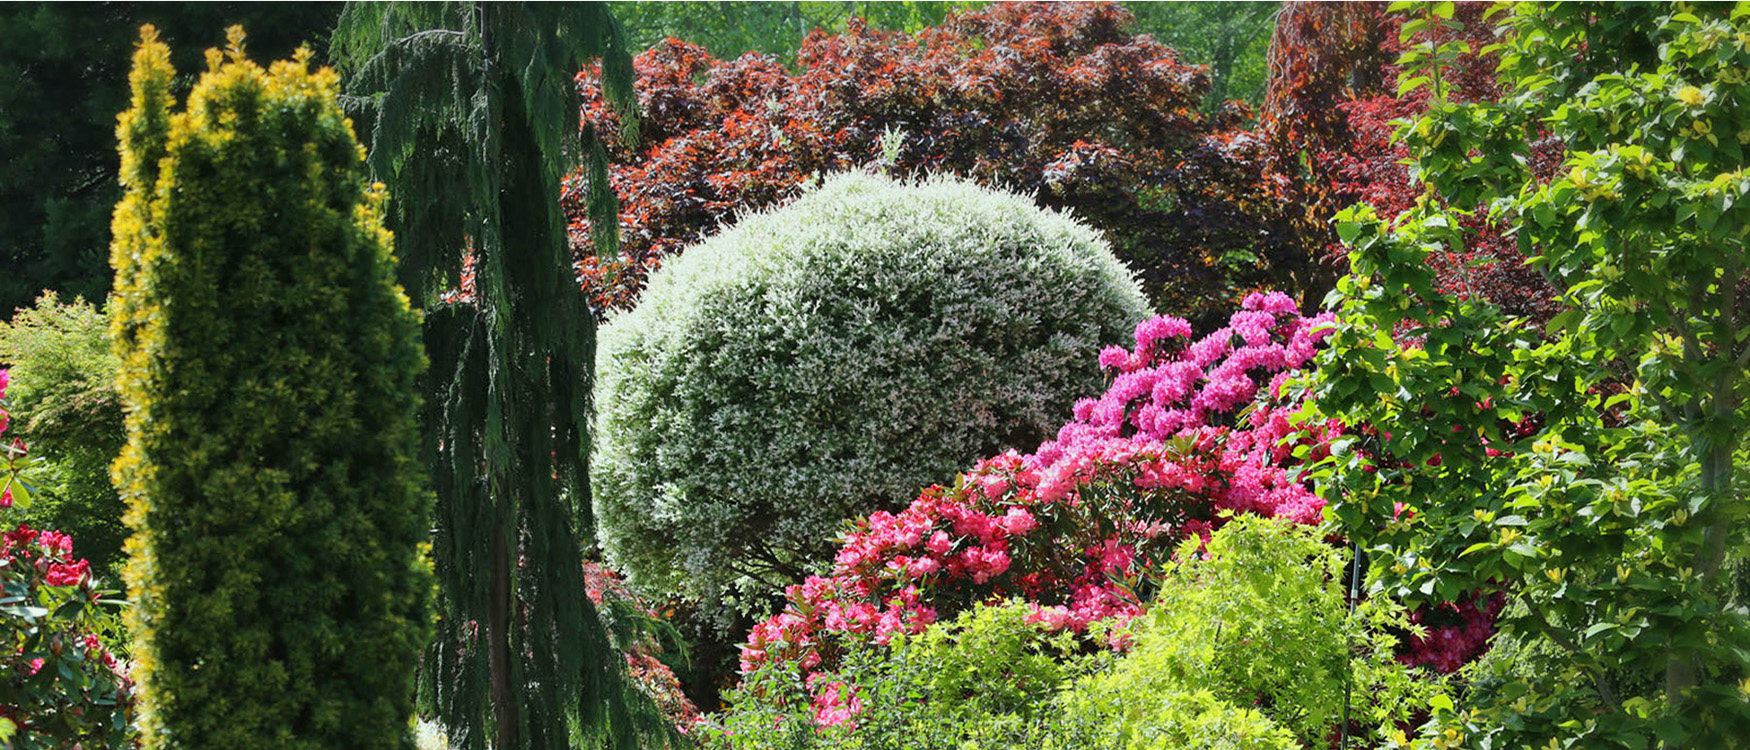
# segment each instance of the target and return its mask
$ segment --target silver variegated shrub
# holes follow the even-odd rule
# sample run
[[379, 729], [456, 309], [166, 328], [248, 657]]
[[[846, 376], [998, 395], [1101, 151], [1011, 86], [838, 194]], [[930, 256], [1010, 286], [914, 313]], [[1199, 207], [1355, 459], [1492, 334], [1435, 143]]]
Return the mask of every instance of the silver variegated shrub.
[[732, 582], [752, 593], [771, 592], [827, 557], [843, 519], [902, 506], [929, 484], [951, 482], [964, 466], [1009, 448], [1031, 450], [1068, 418], [1073, 401], [1101, 391], [1098, 352], [1124, 340], [1149, 311], [1136, 283], [1095, 230], [1022, 197], [943, 177], [910, 182], [863, 173], [834, 175], [786, 207], [752, 214], [682, 254], [652, 276], [637, 308], [611, 319], [600, 333], [593, 483], [599, 538], [610, 560], [627, 570], [635, 586], [716, 601]]

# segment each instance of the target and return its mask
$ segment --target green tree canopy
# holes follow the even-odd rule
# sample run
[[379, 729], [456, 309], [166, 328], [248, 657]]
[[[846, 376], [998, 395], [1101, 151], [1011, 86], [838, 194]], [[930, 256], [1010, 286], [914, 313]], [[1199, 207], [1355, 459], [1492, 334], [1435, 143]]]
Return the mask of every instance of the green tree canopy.
[[[1750, 124], [1743, 117], [1750, 91], [1750, 6], [1515, 4], [1501, 23], [1503, 97], [1463, 104], [1449, 98], [1443, 68], [1463, 52], [1462, 36], [1410, 47], [1405, 85], [1431, 87], [1430, 111], [1399, 130], [1425, 192], [1416, 206], [1387, 223], [1367, 207], [1338, 217], [1352, 267], [1333, 296], [1341, 315], [1320, 362], [1317, 404], [1357, 431], [1334, 445], [1322, 488], [1342, 529], [1367, 550], [1379, 591], [1413, 600], [1451, 600], [1471, 590], [1500, 591], [1512, 600], [1497, 624], [1505, 641], [1542, 647], [1537, 661], [1477, 675], [1465, 705], [1438, 707], [1433, 727], [1469, 747], [1731, 747], [1750, 730], [1750, 618], [1722, 581], [1728, 562], [1747, 556], [1745, 481], [1750, 470], [1750, 270], [1745, 260], [1750, 229]], [[1461, 251], [1477, 232], [1460, 207], [1479, 207], [1515, 234], [1531, 263], [1560, 290], [1566, 311], [1540, 327], [1438, 281], [1428, 258]], [[1412, 5], [1402, 35], [1453, 22], [1453, 3]], [[1563, 162], [1546, 177], [1533, 170], [1532, 144], [1546, 138], [1566, 146]]]

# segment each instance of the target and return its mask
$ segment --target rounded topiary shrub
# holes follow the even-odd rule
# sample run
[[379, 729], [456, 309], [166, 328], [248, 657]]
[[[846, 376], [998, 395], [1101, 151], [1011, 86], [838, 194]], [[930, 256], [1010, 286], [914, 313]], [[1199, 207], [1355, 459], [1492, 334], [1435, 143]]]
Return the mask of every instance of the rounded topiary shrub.
[[600, 540], [607, 555], [641, 587], [715, 600], [733, 580], [754, 592], [773, 590], [826, 557], [843, 519], [905, 504], [925, 485], [950, 481], [970, 462], [1009, 448], [1032, 449], [1068, 416], [1074, 400], [1100, 392], [1099, 349], [1123, 341], [1148, 311], [1138, 285], [1092, 229], [1023, 198], [945, 177], [913, 183], [857, 172], [832, 177], [785, 208], [753, 214], [681, 255], [651, 277], [640, 304], [602, 328], [598, 352], [597, 439], [592, 470]]

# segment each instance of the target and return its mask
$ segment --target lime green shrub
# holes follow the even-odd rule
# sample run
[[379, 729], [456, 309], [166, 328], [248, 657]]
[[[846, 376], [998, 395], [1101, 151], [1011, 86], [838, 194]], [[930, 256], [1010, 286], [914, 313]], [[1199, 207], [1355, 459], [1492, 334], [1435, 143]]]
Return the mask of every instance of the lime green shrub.
[[97, 577], [113, 581], [112, 572], [120, 567], [127, 530], [122, 520], [125, 507], [110, 481], [110, 468], [125, 441], [119, 395], [115, 387], [117, 364], [107, 336], [108, 320], [103, 310], [79, 299], [65, 304], [46, 293], [32, 307], [19, 309], [10, 322], [0, 322], [0, 368], [10, 368], [14, 380], [11, 391], [11, 434], [24, 440], [41, 461], [30, 468], [28, 480], [40, 489], [29, 508], [15, 508], [13, 521], [63, 531], [79, 541], [81, 557], [89, 560]]
[[807, 566], [826, 557], [831, 538], [844, 519], [902, 505], [922, 486], [952, 480], [962, 466], [1011, 447], [1030, 451], [1065, 419], [1075, 398], [1099, 392], [1098, 351], [1126, 340], [1147, 311], [1136, 283], [1092, 229], [1016, 196], [945, 178], [908, 183], [868, 174], [836, 175], [786, 208], [750, 215], [654, 273], [638, 307], [602, 328], [598, 358], [598, 438], [592, 470], [600, 538], [611, 561], [627, 569], [635, 586], [711, 597], [740, 575], [761, 582], [763, 592], [798, 579]]
[[1083, 680], [1063, 699], [1067, 712], [1112, 725], [1127, 749], [1156, 749], [1319, 747], [1338, 730], [1347, 691], [1352, 704], [1350, 717], [1374, 737], [1385, 736], [1442, 693], [1443, 684], [1432, 672], [1398, 665], [1393, 652], [1398, 639], [1391, 633], [1413, 629], [1403, 609], [1384, 597], [1364, 600], [1351, 612], [1343, 587], [1347, 555], [1325, 543], [1313, 528], [1244, 515], [1218, 530], [1200, 553], [1195, 536], [1181, 547], [1148, 613], [1137, 621], [1133, 651], [1106, 673]]
[[112, 262], [117, 272], [113, 330], [128, 441], [114, 469], [133, 530], [127, 576], [133, 608], [135, 674], [141, 683], [140, 730], [147, 748], [412, 748], [413, 672], [429, 629], [430, 573], [418, 550], [427, 533], [428, 499], [415, 475], [415, 380], [423, 366], [415, 317], [395, 281], [389, 234], [381, 226], [382, 191], [365, 181], [360, 148], [337, 103], [338, 77], [330, 70], [309, 71], [307, 51], [265, 69], [244, 57], [241, 30], [233, 27], [227, 52], [213, 51], [182, 112], [172, 112], [168, 50], [147, 26], [131, 72], [132, 108], [119, 119], [124, 197], [115, 210]]
[[977, 606], [916, 636], [899, 636], [885, 646], [866, 638], [839, 656], [835, 670], [804, 679], [794, 662], [767, 662], [743, 679], [741, 687], [729, 695], [731, 708], [710, 718], [701, 736], [706, 747], [740, 750], [762, 750], [770, 747], [889, 749], [922, 748], [1099, 747], [1096, 740], [1112, 734], [1081, 716], [1064, 716], [1055, 702], [1061, 687], [1109, 662], [1111, 655], [1089, 650], [1090, 641], [1067, 630], [1053, 631], [1031, 615], [1033, 608], [1023, 601]]

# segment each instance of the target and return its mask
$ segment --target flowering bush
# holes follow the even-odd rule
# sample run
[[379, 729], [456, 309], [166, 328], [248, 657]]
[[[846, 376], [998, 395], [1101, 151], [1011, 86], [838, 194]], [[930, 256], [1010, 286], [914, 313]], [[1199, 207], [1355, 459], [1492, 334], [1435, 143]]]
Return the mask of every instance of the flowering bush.
[[[126, 666], [107, 650], [97, 634], [108, 616], [103, 605], [112, 604], [91, 574], [90, 563], [72, 556], [72, 539], [54, 530], [40, 531], [23, 524], [0, 536], [0, 746], [22, 750], [75, 747], [131, 747], [133, 743], [129, 715], [133, 688]], [[9, 507], [27, 497], [12, 491], [17, 467], [13, 460], [23, 454], [23, 444], [14, 440], [0, 485], [0, 507]], [[0, 369], [0, 440], [8, 428], [5, 395], [10, 372]]]
[[909, 183], [856, 173], [836, 176], [786, 208], [754, 216], [697, 246], [655, 275], [640, 305], [602, 327], [598, 355], [596, 442], [592, 475], [598, 531], [606, 554], [642, 592], [681, 592], [711, 603], [735, 583], [763, 598], [803, 579], [807, 567], [832, 557], [830, 537], [846, 517], [902, 507], [920, 486], [947, 479], [976, 458], [1039, 443], [1076, 399], [1101, 382], [1094, 360], [1101, 347], [1121, 340], [1147, 312], [1137, 286], [1092, 230], [1067, 217], [1040, 209], [1024, 198], [945, 178]]
[[742, 670], [749, 673], [769, 660], [794, 661], [806, 671], [832, 665], [849, 637], [868, 635], [881, 643], [900, 633], [918, 633], [940, 616], [995, 598], [1019, 597], [1032, 603], [1031, 617], [1053, 629], [1085, 630], [1093, 622], [1137, 615], [1151, 593], [1144, 569], [1165, 561], [1182, 538], [1206, 535], [1224, 521], [1223, 511], [1275, 516], [1310, 525], [1319, 521], [1323, 502], [1289, 473], [1304, 457], [1318, 458], [1334, 426], [1307, 432], [1289, 422], [1297, 400], [1285, 389], [1289, 376], [1313, 357], [1326, 316], [1303, 318], [1288, 297], [1276, 293], [1251, 295], [1225, 327], [1193, 342], [1189, 323], [1161, 316], [1136, 326], [1135, 348], [1109, 347], [1099, 360], [1114, 375], [1105, 396], [1076, 404], [1074, 419], [1030, 456], [1012, 452], [981, 462], [950, 487], [932, 486], [900, 513], [878, 512], [852, 524], [830, 574], [789, 589], [790, 606], [754, 629], [743, 651]]
[[1092, 629], [1129, 644], [1123, 653], [1090, 648], [1090, 639], [1039, 619], [1037, 605], [1019, 601], [977, 605], [916, 635], [896, 634], [883, 646], [867, 633], [846, 637], [849, 648], [830, 668], [805, 669], [800, 662], [767, 660], [746, 676], [728, 711], [707, 721], [706, 746], [723, 748], [1120, 747], [1135, 750], [1285, 750], [1334, 744], [1348, 682], [1354, 689], [1351, 735], [1377, 747], [1447, 689], [1443, 679], [1401, 667], [1394, 657], [1399, 632], [1416, 630], [1401, 606], [1383, 597], [1348, 606], [1343, 578], [1348, 556], [1307, 525], [1243, 514], [1209, 535], [1185, 537], [1172, 561], [1150, 573], [1161, 587], [1149, 611], [1127, 627], [1113, 621]]
[[[1077, 403], [1074, 419], [1030, 456], [1010, 452], [981, 462], [950, 486], [932, 486], [899, 513], [879, 512], [851, 523], [831, 573], [788, 588], [789, 606], [753, 629], [741, 655], [744, 675], [773, 662], [793, 664], [804, 674], [832, 668], [860, 638], [882, 644], [981, 602], [1013, 596], [1030, 603], [1030, 618], [1048, 628], [1085, 632], [1094, 622], [1127, 620], [1142, 612], [1160, 585], [1145, 572], [1169, 559], [1182, 539], [1207, 536], [1235, 513], [1274, 517], [1306, 525], [1319, 524], [1324, 503], [1296, 474], [1301, 466], [1322, 459], [1342, 429], [1335, 421], [1306, 426], [1296, 420], [1302, 403], [1290, 381], [1311, 361], [1326, 333], [1330, 314], [1302, 317], [1288, 296], [1251, 294], [1223, 328], [1195, 341], [1185, 320], [1162, 316], [1136, 326], [1134, 348], [1110, 347], [1099, 358], [1112, 377], [1105, 395]], [[1450, 671], [1472, 659], [1485, 647], [1498, 599], [1430, 606], [1412, 614], [1399, 645], [1401, 661]]]
[[[803, 45], [794, 74], [770, 56], [751, 54], [732, 61], [715, 60], [701, 47], [670, 40], [635, 58], [640, 117], [638, 149], [610, 143], [612, 187], [621, 200], [619, 257], [582, 257], [579, 269], [600, 310], [629, 307], [650, 270], [736, 216], [782, 204], [798, 196], [811, 177], [883, 161], [899, 172], [949, 173], [1033, 195], [1044, 206], [1070, 210], [1106, 235], [1116, 254], [1140, 275], [1145, 291], [1160, 310], [1225, 311], [1243, 289], [1302, 280], [1311, 257], [1272, 218], [1277, 212], [1276, 184], [1263, 180], [1263, 141], [1237, 129], [1245, 113], [1237, 105], [1212, 116], [1199, 111], [1210, 84], [1204, 68], [1183, 63], [1174, 51], [1130, 29], [1131, 14], [1117, 3], [1004, 3], [954, 15], [941, 25], [912, 34], [877, 31], [854, 20], [843, 34], [814, 33]], [[592, 71], [581, 74], [586, 124], [603, 133], [620, 132]], [[576, 177], [565, 194], [576, 249], [590, 248], [582, 177]]]

